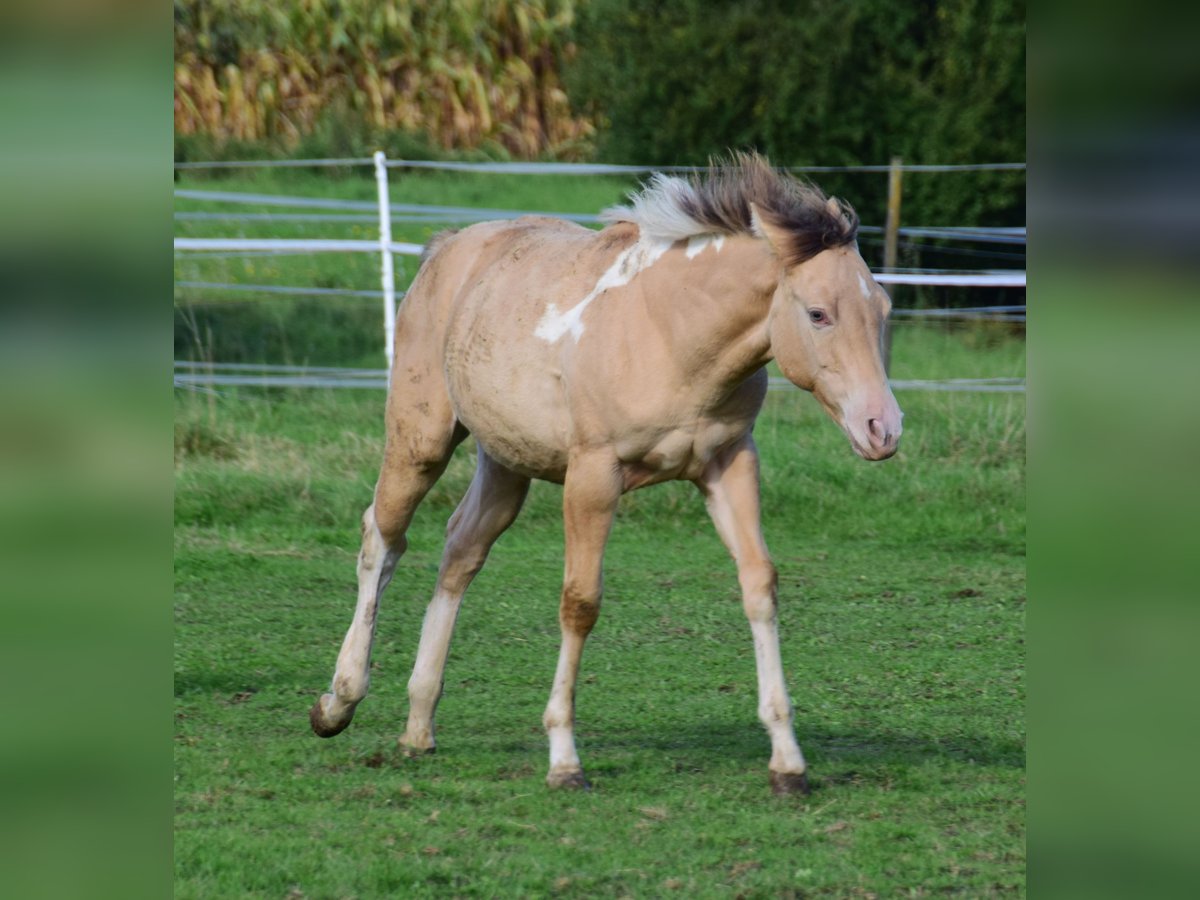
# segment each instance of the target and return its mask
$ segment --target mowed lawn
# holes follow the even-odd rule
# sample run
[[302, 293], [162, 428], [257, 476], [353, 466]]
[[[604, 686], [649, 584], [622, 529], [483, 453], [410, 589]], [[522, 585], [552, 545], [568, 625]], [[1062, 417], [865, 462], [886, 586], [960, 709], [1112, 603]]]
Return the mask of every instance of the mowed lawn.
[[[435, 756], [411, 761], [395, 752], [422, 615], [433, 585], [444, 524], [469, 481], [473, 463], [469, 440], [416, 516], [411, 544], [381, 607], [371, 692], [348, 731], [329, 741], [310, 734], [306, 710], [327, 684], [353, 605], [359, 515], [368, 502], [382, 447], [382, 391], [231, 391], [219, 396], [176, 392], [176, 895], [180, 897], [615, 896], [917, 896], [954, 891], [972, 897], [1024, 891], [1024, 396], [901, 392], [907, 434], [899, 456], [881, 465], [861, 462], [810, 397], [797, 391], [772, 392], [756, 432], [764, 455], [764, 522], [779, 572], [783, 655], [815, 791], [807, 798], [773, 798], [767, 785], [768, 740], [756, 717], [754, 658], [733, 569], [691, 485], [666, 485], [627, 496], [608, 549], [604, 608], [584, 656], [578, 699], [580, 753], [595, 789], [589, 793], [550, 792], [543, 783], [548, 754], [540, 722], [555, 664], [562, 539], [558, 487], [539, 484], [466, 598], [448, 667]], [[997, 332], [905, 326], [896, 333], [896, 377], [1023, 374], [1024, 342]]]

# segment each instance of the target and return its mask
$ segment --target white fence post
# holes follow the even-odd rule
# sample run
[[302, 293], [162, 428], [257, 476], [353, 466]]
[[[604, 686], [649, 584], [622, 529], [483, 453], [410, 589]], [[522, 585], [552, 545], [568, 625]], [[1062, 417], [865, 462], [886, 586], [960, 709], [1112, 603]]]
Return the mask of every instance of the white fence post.
[[385, 354], [389, 373], [393, 362], [395, 324], [395, 286], [391, 232], [390, 207], [386, 158], [383, 151], [377, 151], [374, 155], [375, 170], [378, 192], [379, 214], [379, 239], [382, 268], [381, 276], [384, 306], [385, 341]]

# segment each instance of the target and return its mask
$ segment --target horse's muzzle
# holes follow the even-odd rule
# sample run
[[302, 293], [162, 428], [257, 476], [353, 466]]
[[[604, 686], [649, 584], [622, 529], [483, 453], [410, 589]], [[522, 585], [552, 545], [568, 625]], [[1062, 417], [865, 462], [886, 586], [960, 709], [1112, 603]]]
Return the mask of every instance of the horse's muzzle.
[[865, 418], [865, 425], [859, 422], [847, 422], [843, 426], [856, 453], [868, 461], [881, 461], [889, 458], [897, 452], [902, 426], [903, 415], [892, 397], [890, 404], [886, 404], [879, 414]]
[[868, 440], [866, 446], [851, 437], [851, 444], [856, 453], [864, 459], [870, 461], [881, 461], [889, 458], [897, 452], [899, 440], [899, 435], [887, 433], [881, 427], [877, 426], [877, 420], [870, 420], [868, 424]]

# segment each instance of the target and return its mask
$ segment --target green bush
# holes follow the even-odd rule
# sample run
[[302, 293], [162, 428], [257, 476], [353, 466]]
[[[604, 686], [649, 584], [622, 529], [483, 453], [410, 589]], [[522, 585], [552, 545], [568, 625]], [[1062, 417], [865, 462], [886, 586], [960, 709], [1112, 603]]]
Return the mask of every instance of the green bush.
[[[1025, 13], [1023, 0], [907, 0], [846, 0], [594, 0], [582, 9], [576, 32], [578, 54], [565, 73], [571, 102], [598, 123], [598, 155], [614, 162], [695, 165], [728, 148], [757, 148], [779, 165], [880, 164], [899, 154], [909, 163], [973, 163], [1025, 160]], [[1024, 173], [1016, 172], [910, 175], [905, 179], [904, 220], [924, 224], [1024, 224]], [[851, 196], [868, 223], [881, 223], [885, 204], [886, 176], [830, 176], [818, 179], [829, 191]]]

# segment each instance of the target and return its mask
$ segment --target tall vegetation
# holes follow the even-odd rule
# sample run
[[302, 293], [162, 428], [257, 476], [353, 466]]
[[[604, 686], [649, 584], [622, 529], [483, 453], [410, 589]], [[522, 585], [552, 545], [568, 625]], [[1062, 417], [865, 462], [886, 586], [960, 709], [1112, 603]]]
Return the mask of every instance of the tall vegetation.
[[264, 0], [175, 0], [175, 131], [181, 135], [205, 134], [222, 140], [263, 141], [293, 147], [304, 137], [324, 128], [342, 129], [361, 139], [366, 132], [399, 131], [426, 135], [442, 148], [490, 147], [496, 151], [526, 157], [546, 153], [567, 154], [592, 131], [587, 119], [572, 114], [559, 79], [562, 57], [572, 50], [566, 36], [574, 18], [572, 0], [304, 0], [281, 4]]
[[[478, 150], [497, 156], [598, 156], [608, 161], [647, 164], [696, 163], [729, 148], [757, 147], [781, 165], [879, 163], [895, 155], [917, 163], [1009, 162], [1025, 159], [1025, 0], [422, 0], [303, 0], [281, 5], [262, 0], [175, 0], [175, 125], [178, 136], [206, 135], [220, 142], [248, 142], [306, 155], [362, 155], [377, 144], [410, 154], [419, 134], [432, 152]], [[904, 220], [926, 224], [1020, 224], [1024, 222], [1024, 173], [991, 172], [906, 179]], [[821, 177], [826, 189], [852, 197], [869, 222], [882, 219], [886, 179]]]

